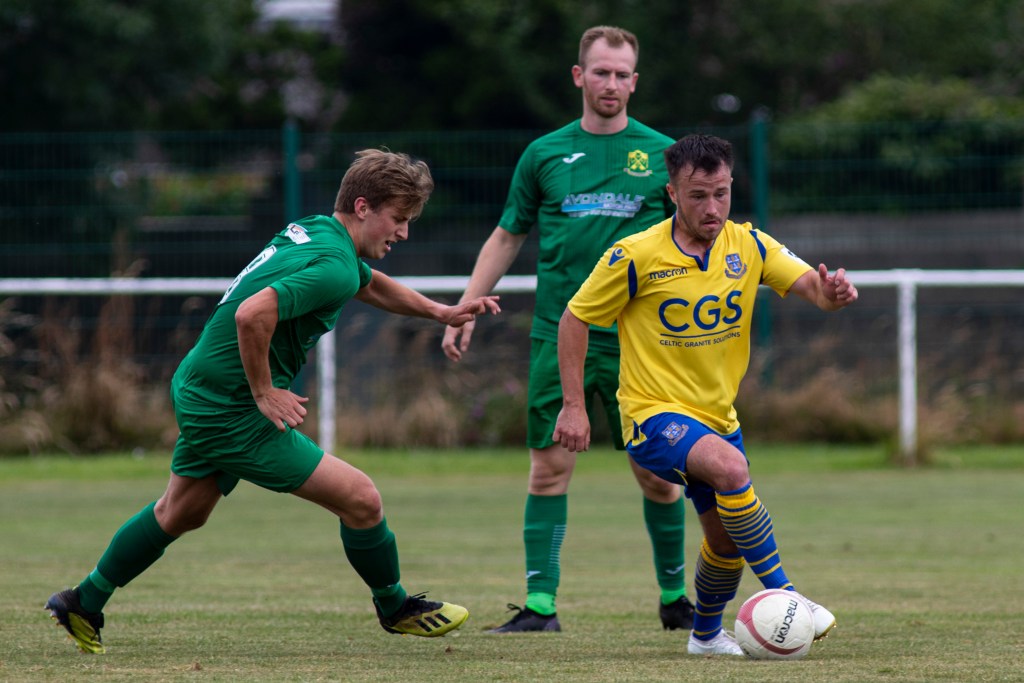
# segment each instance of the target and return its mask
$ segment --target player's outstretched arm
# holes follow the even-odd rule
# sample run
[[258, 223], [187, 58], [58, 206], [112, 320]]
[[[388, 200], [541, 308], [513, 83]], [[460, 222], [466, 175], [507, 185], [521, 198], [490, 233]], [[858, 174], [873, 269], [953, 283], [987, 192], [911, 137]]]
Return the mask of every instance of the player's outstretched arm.
[[566, 308], [560, 321], [557, 347], [561, 382], [563, 391], [563, 406], [558, 416], [552, 439], [571, 452], [585, 451], [589, 448], [591, 436], [590, 426], [584, 395], [584, 366], [588, 345], [589, 327]]
[[[517, 256], [526, 238], [525, 234], [521, 235], [513, 234], [498, 225], [486, 241], [481, 249], [462, 300], [465, 301], [489, 294], [507, 271]], [[468, 350], [476, 322], [472, 320], [460, 327], [450, 326], [446, 328], [442, 342], [442, 348], [447, 357], [454, 361], [459, 361], [463, 353]]]
[[412, 289], [403, 285], [380, 271], [374, 270], [370, 283], [356, 294], [356, 299], [395, 314], [427, 318], [449, 325], [458, 327], [472, 320], [478, 315], [490, 313], [495, 314], [500, 312], [497, 296], [484, 296], [464, 301], [456, 305], [452, 306], [435, 301]]
[[844, 268], [838, 268], [834, 275], [830, 274], [825, 264], [819, 264], [817, 271], [809, 271], [800, 277], [793, 285], [790, 290], [825, 311], [833, 311], [838, 310], [856, 301], [859, 294], [853, 283], [848, 279]]

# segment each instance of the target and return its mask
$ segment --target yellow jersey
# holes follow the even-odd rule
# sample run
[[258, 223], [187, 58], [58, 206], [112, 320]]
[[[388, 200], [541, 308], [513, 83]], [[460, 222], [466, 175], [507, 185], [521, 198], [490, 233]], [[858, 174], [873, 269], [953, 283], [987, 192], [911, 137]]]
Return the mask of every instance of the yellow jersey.
[[727, 222], [706, 256], [685, 254], [673, 239], [674, 217], [620, 240], [607, 250], [567, 307], [582, 322], [606, 327], [617, 321], [621, 351], [619, 401], [625, 443], [632, 441], [635, 426], [657, 413], [678, 412], [698, 420], [722, 435], [729, 434], [740, 427], [733, 403], [749, 363], [751, 321], [758, 285], [766, 285], [784, 298], [795, 281], [812, 268], [772, 237], [745, 224]]

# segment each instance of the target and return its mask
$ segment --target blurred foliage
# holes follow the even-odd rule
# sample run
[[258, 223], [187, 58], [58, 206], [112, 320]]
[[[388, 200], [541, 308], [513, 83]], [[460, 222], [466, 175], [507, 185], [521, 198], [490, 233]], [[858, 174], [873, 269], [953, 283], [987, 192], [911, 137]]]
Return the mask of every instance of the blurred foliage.
[[255, 172], [168, 172], [149, 178], [149, 214], [153, 216], [168, 216], [184, 214], [195, 215], [243, 215], [249, 210], [251, 198], [266, 192], [267, 178]]
[[[253, 0], [174, 0], [3, 0], [0, 11], [0, 91], [16, 96], [16, 105], [0, 109], [0, 129], [7, 131], [275, 128], [290, 113], [313, 125], [323, 125], [322, 118], [333, 110], [334, 91], [317, 79], [337, 71], [341, 60], [340, 49], [323, 36], [294, 29], [285, 24], [261, 26]], [[306, 83], [305, 99], [314, 101], [295, 111], [288, 111], [289, 83]]]
[[[583, 29], [596, 24], [620, 24], [640, 37], [639, 85], [630, 110], [656, 128], [736, 124], [760, 112], [778, 120], [812, 111], [843, 96], [881, 73], [937, 92], [921, 97], [918, 109], [865, 109], [849, 105], [843, 113], [874, 120], [881, 114], [928, 116], [943, 106], [947, 83], [967, 83], [989, 102], [1020, 97], [1024, 83], [1024, 4], [1016, 0], [844, 0], [693, 0], [510, 0], [496, 4], [471, 0], [340, 0], [338, 25], [318, 32], [261, 19], [256, 0], [3, 0], [0, 7], [0, 88], [18, 103], [0, 112], [0, 126], [6, 131], [277, 128], [290, 115], [309, 130], [539, 129], [559, 125], [579, 111], [579, 94], [569, 80]], [[980, 105], [974, 112], [987, 118], [992, 112]]]
[[[1024, 99], [990, 95], [972, 81], [951, 77], [936, 81], [920, 76], [898, 77], [880, 73], [846, 92], [843, 96], [808, 113], [793, 116], [772, 128], [771, 153], [778, 161], [773, 179], [773, 208], [780, 213], [811, 210], [904, 212], [922, 210], [1019, 207], [1024, 171]], [[831, 168], [798, 173], [800, 166], [814, 166], [827, 159]]]
[[778, 120], [825, 105], [879, 72], [938, 84], [947, 78], [963, 79], [990, 96], [1019, 98], [1024, 79], [1024, 4], [1013, 0], [979, 0], [970, 4], [944, 0], [699, 0], [682, 4], [673, 0], [516, 0], [500, 3], [481, 3], [476, 0], [345, 0], [341, 5], [348, 60], [341, 82], [352, 97], [340, 123], [350, 129], [461, 128], [551, 128], [578, 112], [579, 95], [569, 80], [582, 30], [597, 23], [628, 27], [640, 38], [639, 82], [629, 110], [648, 124], [661, 128], [734, 124], [760, 112]]

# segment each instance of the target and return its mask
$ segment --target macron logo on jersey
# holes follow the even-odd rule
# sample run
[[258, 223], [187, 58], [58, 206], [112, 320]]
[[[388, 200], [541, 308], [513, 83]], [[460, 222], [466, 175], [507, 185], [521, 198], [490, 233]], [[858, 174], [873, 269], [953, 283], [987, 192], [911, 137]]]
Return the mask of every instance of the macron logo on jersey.
[[586, 154], [582, 152], [576, 152], [569, 156], [562, 159], [563, 162], [567, 164], [571, 164]]
[[624, 252], [622, 248], [616, 248], [612, 253], [608, 262], [608, 266], [610, 267], [623, 258], [624, 258]]

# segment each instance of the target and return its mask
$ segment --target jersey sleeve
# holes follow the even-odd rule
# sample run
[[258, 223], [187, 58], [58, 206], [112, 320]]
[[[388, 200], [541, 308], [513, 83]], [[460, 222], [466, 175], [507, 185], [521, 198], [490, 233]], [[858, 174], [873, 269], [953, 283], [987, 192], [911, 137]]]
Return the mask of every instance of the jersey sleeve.
[[370, 268], [359, 259], [356, 267], [344, 259], [332, 256], [326, 256], [315, 259], [306, 267], [282, 278], [271, 284], [278, 294], [278, 314], [280, 320], [292, 319], [320, 309], [340, 306], [352, 298], [363, 284], [364, 272], [366, 284], [370, 278]]
[[498, 224], [504, 229], [514, 234], [527, 234], [536, 224], [542, 199], [542, 194], [536, 174], [537, 170], [534, 164], [536, 144], [532, 142], [524, 152], [517, 163], [510, 186], [503, 212]]
[[568, 303], [569, 311], [583, 322], [601, 327], [611, 326], [636, 290], [636, 269], [633, 259], [622, 245], [617, 243], [605, 252], [581, 287]]
[[764, 260], [764, 267], [762, 277], [762, 284], [770, 287], [780, 296], [786, 296], [794, 283], [812, 267], [783, 245], [768, 234], [753, 229], [752, 233], [762, 252]]
[[362, 259], [358, 259], [359, 283], [358, 289], [361, 289], [367, 286], [370, 282], [372, 278], [372, 268], [366, 263]]

